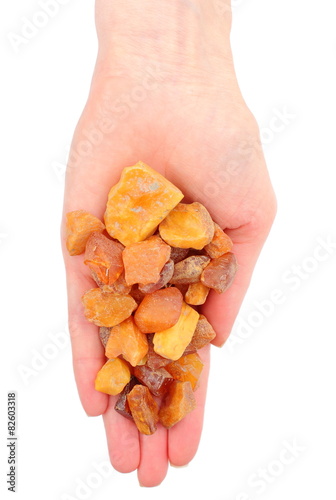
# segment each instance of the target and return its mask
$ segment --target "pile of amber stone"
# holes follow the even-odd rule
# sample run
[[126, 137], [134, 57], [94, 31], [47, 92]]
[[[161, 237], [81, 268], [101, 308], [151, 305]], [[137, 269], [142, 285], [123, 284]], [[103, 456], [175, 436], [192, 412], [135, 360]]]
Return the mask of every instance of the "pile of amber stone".
[[158, 422], [167, 428], [172, 427], [196, 407], [194, 392], [198, 386], [203, 365], [197, 351], [213, 340], [216, 335], [208, 320], [197, 311], [197, 306], [204, 304], [211, 289], [223, 293], [232, 283], [237, 267], [231, 240], [213, 220], [205, 207], [197, 202], [189, 204], [181, 203], [184, 194], [164, 177], [142, 162], [124, 169], [119, 182], [110, 190], [103, 222], [82, 209], [67, 214], [67, 247], [70, 255], [78, 255], [85, 252], [85, 262], [98, 286], [86, 292], [82, 299], [85, 317], [100, 328], [99, 332], [107, 360], [96, 376], [95, 389], [110, 395], [119, 395], [115, 405], [116, 411], [134, 421], [139, 431], [145, 434], [155, 433]]

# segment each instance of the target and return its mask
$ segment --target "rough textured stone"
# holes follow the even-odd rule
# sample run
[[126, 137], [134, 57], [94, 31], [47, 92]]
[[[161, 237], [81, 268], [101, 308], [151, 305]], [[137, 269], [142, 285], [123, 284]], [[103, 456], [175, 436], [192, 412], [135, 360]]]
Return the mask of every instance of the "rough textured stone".
[[145, 297], [138, 307], [134, 317], [136, 323], [139, 329], [144, 333], [152, 333], [163, 330], [172, 326], [178, 321], [181, 312], [183, 299], [180, 291], [176, 288], [171, 287], [165, 289], [159, 290], [145, 296]]
[[159, 368], [155, 370], [153, 370], [149, 367], [145, 365], [141, 366], [136, 366], [134, 369], [134, 374], [137, 379], [143, 384], [147, 386], [151, 393], [155, 396], [159, 397], [164, 395], [167, 391], [170, 385], [173, 381], [173, 378], [170, 373], [163, 368]]
[[158, 354], [154, 351], [153, 339], [154, 335], [153, 334], [149, 334], [148, 336], [147, 334], [148, 346], [148, 350], [146, 364], [149, 367], [153, 370], [157, 370], [157, 369], [165, 366], [171, 362], [171, 360], [163, 357]]
[[200, 305], [204, 304], [207, 298], [210, 288], [206, 287], [202, 282], [196, 282], [198, 283], [193, 283], [188, 286], [188, 289], [185, 295], [185, 302], [191, 305]]
[[102, 343], [105, 348], [111, 331], [111, 328], [105, 327], [100, 327], [99, 330], [99, 336]]
[[210, 262], [210, 258], [206, 256], [202, 255], [194, 255], [196, 256], [191, 256], [175, 264], [174, 268], [174, 272], [172, 277], [170, 283], [177, 285], [188, 285], [192, 283], [196, 283], [200, 281], [201, 275], [204, 269]]
[[166, 366], [165, 369], [175, 380], [178, 380], [183, 382], [188, 381], [190, 382], [193, 390], [195, 391], [198, 386], [200, 376], [204, 365], [203, 364], [198, 354], [197, 353], [193, 353], [184, 356]]
[[235, 256], [233, 253], [230, 252], [225, 254], [218, 258], [212, 260], [208, 266], [204, 269], [201, 276], [201, 280], [204, 285], [215, 290], [219, 293], [222, 293], [227, 290], [232, 283], [237, 270], [237, 264]]
[[100, 287], [104, 285], [112, 285], [119, 277], [122, 273], [124, 268], [122, 257], [122, 253], [124, 248], [122, 244], [116, 241], [110, 239], [98, 232], [94, 232], [89, 237], [86, 245], [84, 262], [90, 269], [95, 280]]
[[170, 258], [172, 259], [175, 264], [183, 260], [187, 257], [189, 252], [189, 248], [177, 248], [172, 247], [171, 250], [171, 254]]
[[133, 366], [136, 366], [146, 355], [148, 351], [148, 344], [146, 335], [140, 332], [134, 321], [132, 316], [112, 328], [109, 337], [105, 351], [106, 358], [115, 358], [120, 355]]
[[118, 413], [129, 419], [133, 421], [134, 420], [130, 411], [128, 402], [127, 401], [127, 396], [129, 393], [138, 382], [136, 378], [132, 377], [130, 381], [124, 388], [121, 393], [120, 393], [115, 405], [114, 408]]
[[145, 293], [145, 294], [152, 293], [157, 290], [161, 289], [163, 287], [169, 282], [173, 275], [174, 271], [174, 262], [170, 259], [164, 266], [161, 271], [159, 279], [156, 283], [152, 283], [144, 285], [143, 284], [139, 284], [139, 291]]
[[97, 218], [86, 211], [82, 210], [78, 210], [67, 213], [66, 218], [66, 246], [68, 251], [71, 256], [78, 255], [84, 252], [87, 241], [91, 234], [96, 231], [102, 232], [105, 228], [104, 224]]
[[89, 321], [99, 326], [111, 327], [120, 323], [129, 317], [136, 308], [137, 304], [133, 298], [129, 295], [116, 295], [109, 293], [104, 293], [97, 287], [86, 292], [82, 298], [82, 300], [84, 307], [84, 314]]
[[169, 390], [161, 406], [159, 414], [159, 419], [163, 426], [167, 428], [170, 428], [181, 420], [196, 407], [196, 400], [191, 385], [189, 381], [184, 382], [178, 381], [174, 381], [170, 386]]
[[130, 380], [131, 374], [128, 364], [123, 360], [119, 358], [115, 358], [107, 361], [98, 373], [95, 382], [95, 390], [111, 395], [115, 395], [119, 394]]
[[193, 352], [200, 349], [212, 341], [216, 336], [216, 334], [213, 328], [207, 319], [204, 315], [200, 315], [196, 328], [190, 343], [187, 347], [185, 353], [189, 352]]
[[215, 223], [215, 230], [214, 235], [212, 240], [209, 244], [204, 247], [205, 252], [213, 259], [220, 257], [222, 255], [231, 251], [233, 246], [232, 240], [230, 238], [220, 227], [219, 225]]
[[127, 396], [127, 400], [132, 416], [137, 427], [140, 432], [147, 435], [153, 434], [157, 430], [158, 416], [158, 406], [147, 386], [139, 385], [135, 385]]

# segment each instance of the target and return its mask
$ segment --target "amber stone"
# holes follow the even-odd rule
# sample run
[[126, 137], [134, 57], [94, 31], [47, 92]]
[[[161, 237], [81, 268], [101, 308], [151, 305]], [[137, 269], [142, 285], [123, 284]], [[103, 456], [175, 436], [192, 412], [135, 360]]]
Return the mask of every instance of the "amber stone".
[[190, 382], [193, 390], [196, 390], [203, 367], [204, 366], [198, 354], [197, 353], [193, 353], [184, 356], [166, 366], [165, 369], [175, 380], [179, 380], [183, 382], [188, 381]]
[[110, 395], [115, 395], [119, 394], [130, 380], [131, 374], [128, 364], [123, 360], [119, 358], [108, 360], [97, 374], [95, 382], [95, 390], [106, 393]]
[[100, 327], [99, 330], [99, 336], [102, 343], [105, 348], [111, 331], [111, 328], [105, 327]]
[[157, 369], [165, 366], [171, 362], [171, 360], [163, 357], [158, 354], [154, 351], [153, 339], [154, 335], [153, 334], [149, 334], [148, 336], [147, 334], [148, 346], [148, 350], [146, 364], [149, 367], [153, 370], [157, 370]]
[[136, 378], [132, 376], [132, 377], [129, 383], [127, 384], [119, 395], [119, 396], [114, 407], [115, 410], [122, 415], [127, 418], [133, 421], [134, 420], [130, 411], [128, 402], [127, 401], [127, 396], [129, 393], [138, 382]]
[[176, 380], [171, 385], [162, 403], [159, 414], [159, 419], [163, 426], [167, 428], [170, 428], [184, 418], [189, 413], [196, 408], [196, 402], [192, 387], [189, 381], [183, 382]]
[[133, 285], [131, 289], [130, 294], [139, 305], [144, 298], [146, 294], [139, 289], [139, 285], [137, 284], [135, 285]]
[[220, 227], [219, 225], [215, 223], [215, 230], [214, 235], [212, 240], [209, 244], [204, 247], [205, 252], [213, 259], [220, 257], [222, 255], [231, 251], [233, 246], [232, 240], [230, 238]]
[[99, 286], [110, 285], [114, 283], [122, 273], [124, 268], [122, 258], [123, 245], [117, 241], [113, 241], [102, 234], [98, 232], [94, 232], [90, 236], [86, 244], [85, 257], [84, 263], [90, 268], [94, 278]]
[[97, 218], [86, 211], [82, 210], [78, 210], [67, 213], [66, 218], [66, 246], [68, 251], [71, 256], [83, 253], [88, 239], [91, 234], [96, 231], [102, 232], [105, 228], [104, 224]]
[[144, 333], [152, 333], [163, 330], [172, 326], [178, 321], [181, 312], [183, 299], [180, 291], [176, 288], [171, 287], [169, 288], [161, 289], [145, 296], [145, 297], [138, 307], [134, 317], [136, 323], [139, 329]]
[[196, 283], [200, 281], [201, 275], [204, 269], [210, 262], [210, 258], [206, 256], [202, 255], [197, 255], [195, 256], [191, 256], [175, 264], [174, 269], [174, 274], [169, 282], [176, 285]]
[[159, 224], [179, 202], [183, 197], [183, 193], [163, 176], [144, 163], [140, 161], [135, 165], [123, 169], [120, 180], [109, 192], [106, 210], [104, 218], [107, 231], [112, 237], [117, 239], [126, 246], [136, 242], [141, 241], [152, 235]]
[[225, 254], [218, 258], [212, 260], [202, 273], [201, 278], [202, 283], [206, 286], [215, 290], [219, 293], [221, 293], [228, 289], [232, 283], [237, 270], [237, 264], [235, 256], [233, 253], [230, 252]]
[[207, 298], [210, 289], [204, 285], [203, 284], [202, 282], [196, 282], [198, 283], [193, 283], [188, 286], [188, 289], [185, 295], [185, 302], [191, 305], [200, 305], [204, 304]]
[[132, 316], [112, 328], [110, 334], [105, 351], [106, 358], [115, 358], [120, 355], [133, 366], [136, 366], [144, 357], [148, 351], [148, 344], [146, 335], [140, 332], [134, 321]]
[[84, 307], [84, 314], [89, 321], [99, 326], [111, 327], [120, 323], [129, 317], [136, 308], [137, 304], [133, 298], [129, 295], [117, 295], [110, 293], [104, 293], [97, 287], [86, 292], [82, 298], [82, 300]]
[[126, 283], [125, 278], [125, 276], [124, 271], [115, 282], [109, 285], [104, 285], [101, 287], [102, 291], [108, 293], [112, 293], [116, 295], [126, 295], [130, 294], [132, 287]]
[[170, 258], [172, 259], [175, 264], [179, 262], [187, 257], [189, 252], [189, 248], [177, 248], [171, 247], [171, 254]]
[[125, 280], [128, 285], [139, 283], [146, 285], [157, 282], [160, 278], [160, 274], [165, 264], [169, 259], [171, 250], [169, 246], [158, 236], [152, 236], [146, 240], [134, 243], [125, 248], [122, 254], [125, 270]]
[[163, 357], [173, 360], [176, 360], [181, 357], [187, 346], [190, 342], [194, 333], [198, 321], [199, 315], [197, 311], [183, 301], [180, 317], [175, 325], [167, 329], [155, 333], [153, 340], [154, 348], [155, 352]]
[[214, 234], [214, 223], [207, 209], [201, 203], [196, 202], [189, 204], [179, 203], [160, 224], [159, 229], [160, 234], [163, 240], [173, 247], [182, 248], [192, 248], [200, 250], [206, 245], [210, 243]]
[[164, 266], [161, 271], [159, 279], [156, 283], [152, 283], [144, 285], [143, 284], [139, 284], [139, 291], [144, 293], [145, 294], [152, 293], [157, 290], [161, 289], [163, 287], [169, 282], [173, 275], [174, 271], [174, 262], [170, 259]]
[[193, 352], [200, 349], [212, 341], [216, 336], [216, 334], [213, 328], [205, 316], [201, 314], [197, 323], [195, 331], [190, 343], [186, 349], [185, 354], [189, 352]]
[[179, 289], [183, 296], [184, 298], [187, 291], [188, 291], [189, 285], [187, 284], [175, 284], [174, 286]]
[[165, 370], [165, 368], [158, 368], [157, 370], [153, 370], [149, 367], [145, 365], [141, 366], [136, 366], [134, 369], [134, 374], [140, 382], [148, 387], [150, 391], [153, 395], [158, 397], [163, 396], [166, 392], [168, 388], [173, 381], [173, 378], [170, 373]]
[[135, 385], [127, 396], [127, 401], [134, 421], [138, 429], [141, 433], [149, 435], [154, 433], [157, 429], [158, 417], [158, 406], [147, 386], [141, 385]]

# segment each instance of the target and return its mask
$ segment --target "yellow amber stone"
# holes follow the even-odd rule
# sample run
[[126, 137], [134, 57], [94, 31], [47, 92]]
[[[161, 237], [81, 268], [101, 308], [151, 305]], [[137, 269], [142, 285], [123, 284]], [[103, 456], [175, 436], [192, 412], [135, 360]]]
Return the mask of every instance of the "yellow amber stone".
[[112, 328], [106, 345], [105, 354], [107, 358], [115, 358], [120, 355], [123, 355], [124, 359], [129, 362], [132, 366], [136, 366], [144, 358], [148, 351], [148, 344], [146, 335], [140, 332], [134, 321], [132, 316]]
[[197, 353], [194, 353], [183, 356], [177, 360], [165, 366], [165, 368], [175, 380], [179, 380], [183, 382], [188, 381], [190, 382], [193, 390], [197, 389], [200, 376], [204, 365], [203, 364], [198, 354]]
[[103, 293], [99, 288], [95, 288], [88, 291], [83, 295], [82, 300], [84, 307], [84, 314], [88, 320], [96, 325], [101, 326], [111, 327], [116, 325], [128, 318], [137, 307], [136, 301], [129, 295], [117, 295], [110, 293]]
[[175, 380], [170, 386], [169, 390], [162, 403], [159, 413], [159, 420], [165, 428], [169, 428], [171, 427], [184, 418], [185, 416], [196, 408], [196, 400], [191, 385], [189, 381], [182, 382]]
[[183, 193], [164, 177], [143, 162], [138, 162], [135, 166], [127, 167], [122, 171], [121, 180], [110, 190], [105, 214], [104, 218], [107, 231], [112, 237], [117, 239], [126, 246], [136, 242], [142, 241], [149, 236], [153, 234], [156, 228], [160, 223], [179, 202], [183, 197]]
[[201, 250], [206, 245], [210, 243], [214, 235], [214, 223], [207, 209], [201, 203], [196, 202], [189, 204], [179, 203], [161, 223], [159, 227], [160, 235], [164, 241], [173, 247], [184, 248], [191, 248]]
[[111, 395], [116, 395], [120, 393], [128, 383], [131, 378], [131, 373], [129, 368], [126, 362], [119, 358], [108, 360], [97, 374], [95, 382], [95, 390]]
[[202, 282], [196, 282], [198, 283], [193, 283], [189, 285], [188, 289], [185, 295], [185, 302], [191, 305], [200, 305], [204, 304], [207, 298], [210, 288], [206, 287]]
[[96, 231], [101, 232], [105, 229], [104, 224], [97, 218], [86, 211], [82, 210], [78, 210], [67, 213], [66, 218], [66, 246], [68, 251], [71, 256], [78, 255], [84, 252], [88, 240], [91, 234]]
[[154, 347], [154, 351], [161, 356], [175, 361], [181, 357], [192, 338], [198, 322], [199, 316], [198, 312], [183, 301], [180, 317], [175, 325], [165, 330], [155, 333], [153, 340]]

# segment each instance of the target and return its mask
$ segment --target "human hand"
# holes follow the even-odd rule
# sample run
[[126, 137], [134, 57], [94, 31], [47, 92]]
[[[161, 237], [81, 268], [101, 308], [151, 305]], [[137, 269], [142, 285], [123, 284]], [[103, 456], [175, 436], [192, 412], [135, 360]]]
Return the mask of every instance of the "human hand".
[[[227, 339], [250, 281], [253, 269], [274, 218], [276, 204], [260, 144], [258, 128], [240, 93], [235, 75], [229, 41], [230, 17], [228, 9], [220, 16], [211, 2], [206, 5], [200, 1], [162, 0], [154, 4], [149, 0], [133, 0], [120, 4], [103, 0], [96, 0], [96, 18], [99, 43], [99, 52], [88, 100], [74, 135], [66, 178], [64, 213], [83, 208], [102, 220], [110, 187], [118, 181], [122, 168], [142, 160], [171, 180], [186, 196], [185, 201], [198, 201], [206, 206], [212, 217], [232, 238], [239, 268], [235, 279], [229, 290], [222, 295], [211, 292], [202, 310], [218, 334], [212, 343], [220, 347]], [[72, 343], [74, 370], [79, 393], [85, 411], [90, 415], [103, 414], [112, 466], [123, 473], [137, 469], [140, 484], [154, 487], [165, 478], [168, 464], [183, 465], [190, 462], [196, 452], [201, 433], [209, 362], [209, 346], [199, 351], [205, 365], [199, 389], [195, 392], [197, 408], [169, 431], [160, 426], [153, 436], [139, 435], [135, 425], [113, 410], [116, 398], [96, 391], [94, 387], [95, 376], [105, 361], [104, 352], [95, 325], [88, 323], [83, 313], [81, 298], [85, 291], [95, 286], [81, 256], [69, 257], [64, 245], [64, 225], [63, 221], [63, 245], [68, 287], [69, 323]]]

